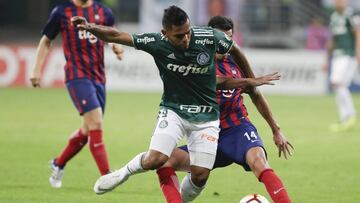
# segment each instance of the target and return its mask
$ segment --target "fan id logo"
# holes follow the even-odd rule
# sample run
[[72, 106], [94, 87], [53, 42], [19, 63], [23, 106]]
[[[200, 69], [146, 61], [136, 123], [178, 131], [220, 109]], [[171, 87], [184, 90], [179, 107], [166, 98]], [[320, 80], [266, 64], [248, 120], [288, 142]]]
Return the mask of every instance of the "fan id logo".
[[155, 38], [153, 37], [149, 37], [145, 36], [147, 37], [139, 38], [137, 39], [137, 43], [140, 43], [147, 44], [151, 42], [154, 42], [155, 40]]
[[209, 68], [210, 67], [199, 67], [195, 64], [189, 64], [188, 66], [172, 64], [171, 63], [167, 65], [167, 67], [168, 69], [174, 72], [177, 72], [182, 73], [183, 76], [185, 76], [189, 74], [189, 73], [196, 74], [206, 74], [208, 72]]
[[203, 65], [207, 64], [210, 60], [210, 58], [209, 54], [205, 53], [207, 52], [203, 52], [199, 54], [198, 53], [197, 60], [198, 64]]
[[212, 106], [198, 105], [180, 105], [180, 110], [185, 111], [189, 113], [195, 113], [193, 114], [202, 113], [208, 113], [212, 112], [213, 108]]

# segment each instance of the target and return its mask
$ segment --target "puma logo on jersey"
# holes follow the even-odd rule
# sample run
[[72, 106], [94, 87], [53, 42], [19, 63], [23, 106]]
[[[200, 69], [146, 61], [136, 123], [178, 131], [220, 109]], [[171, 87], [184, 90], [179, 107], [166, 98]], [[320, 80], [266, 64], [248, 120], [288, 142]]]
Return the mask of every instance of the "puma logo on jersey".
[[90, 43], [96, 43], [98, 39], [98, 38], [89, 32], [85, 30], [79, 30], [78, 35], [79, 39], [88, 39]]
[[167, 67], [168, 69], [174, 72], [177, 72], [182, 73], [183, 76], [185, 76], [189, 74], [189, 73], [196, 74], [204, 74], [208, 72], [209, 71], [209, 67], [199, 67], [195, 64], [189, 64], [188, 66], [172, 64], [171, 63], [167, 65]]

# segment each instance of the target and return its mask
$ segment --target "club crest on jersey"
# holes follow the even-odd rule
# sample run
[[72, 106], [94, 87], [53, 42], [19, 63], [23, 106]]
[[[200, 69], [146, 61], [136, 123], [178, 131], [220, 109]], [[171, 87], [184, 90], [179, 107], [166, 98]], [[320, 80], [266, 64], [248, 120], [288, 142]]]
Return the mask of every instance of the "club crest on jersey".
[[210, 60], [210, 58], [209, 54], [205, 53], [207, 52], [201, 52], [203, 53], [199, 53], [197, 56], [197, 62], [199, 65], [203, 65], [207, 64]]
[[168, 126], [168, 122], [166, 120], [162, 120], [159, 124], [159, 128], [166, 128]]

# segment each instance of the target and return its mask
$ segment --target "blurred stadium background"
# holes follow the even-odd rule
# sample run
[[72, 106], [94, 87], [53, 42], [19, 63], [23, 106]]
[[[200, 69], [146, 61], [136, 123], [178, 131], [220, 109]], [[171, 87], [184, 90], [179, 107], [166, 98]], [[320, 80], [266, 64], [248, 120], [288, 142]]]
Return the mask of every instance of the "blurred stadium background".
[[[178, 5], [188, 12], [193, 25], [205, 25], [210, 16], [219, 14], [232, 17], [236, 23], [235, 38], [248, 57], [255, 72], [261, 74], [279, 71], [284, 76], [275, 86], [262, 88], [268, 97], [275, 116], [279, 121], [287, 137], [292, 141], [296, 148], [294, 157], [289, 161], [278, 159], [270, 135], [270, 131], [247, 100], [251, 118], [258, 127], [267, 147], [271, 164], [283, 179], [295, 203], [360, 202], [359, 187], [360, 154], [357, 147], [360, 143], [360, 129], [359, 125], [352, 131], [338, 134], [330, 133], [327, 128], [330, 123], [336, 121], [337, 117], [334, 98], [329, 87], [328, 76], [321, 68], [325, 58], [325, 42], [328, 37], [327, 25], [329, 16], [333, 9], [332, 0], [102, 0], [101, 2], [112, 8], [115, 15], [118, 29], [133, 33], [159, 31], [163, 8], [173, 4]], [[98, 175], [90, 155], [86, 152], [70, 164], [66, 172], [64, 189], [57, 191], [51, 190], [47, 183], [48, 174], [47, 163], [61, 148], [66, 141], [68, 135], [80, 122], [72, 105], [63, 86], [63, 72], [64, 58], [59, 35], [46, 61], [41, 85], [47, 90], [30, 89], [28, 78], [35, 56], [35, 52], [41, 30], [54, 6], [67, 0], [0, 0], [0, 152], [2, 161], [0, 163], [0, 202], [165, 202], [161, 195], [154, 175], [150, 173], [134, 178], [134, 182], [130, 181], [128, 186], [105, 197], [95, 197], [91, 190], [94, 181]], [[111, 166], [118, 168], [138, 152], [147, 149], [155, 118], [162, 85], [152, 58], [146, 53], [132, 49], [126, 48], [124, 61], [117, 61], [112, 54], [106, 54], [105, 58], [108, 78], [107, 88], [110, 90], [105, 125], [105, 135]], [[253, 192], [266, 193], [262, 185], [251, 175], [244, 175], [239, 167], [233, 166], [213, 173], [208, 188], [197, 202], [237, 202], [241, 197]], [[360, 92], [360, 71], [350, 87], [354, 93]], [[348, 0], [353, 8], [360, 10], [360, 0]], [[356, 94], [354, 98], [358, 111], [360, 109], [360, 96]]]
[[[116, 17], [117, 27], [130, 33], [147, 32], [156, 32], [160, 30], [162, 12], [163, 8], [173, 4], [179, 5], [188, 12], [193, 25], [205, 25], [210, 16], [217, 15], [226, 15], [232, 17], [235, 22], [235, 38], [238, 44], [242, 46], [249, 58], [256, 73], [261, 74], [265, 72], [280, 71], [284, 77], [277, 87], [266, 90], [278, 93], [305, 94], [323, 94], [328, 92], [327, 77], [321, 69], [325, 57], [324, 52], [325, 41], [328, 37], [327, 25], [329, 15], [333, 9], [331, 0], [191, 0], [102, 0], [103, 3], [111, 7]], [[9, 1], [1, 0], [0, 5], [0, 87], [17, 86], [29, 86], [27, 78], [34, 59], [35, 47], [40, 37], [41, 30], [45, 23], [52, 8], [56, 5], [67, 0], [29, 0]], [[110, 53], [106, 61], [109, 74], [108, 89], [120, 90], [161, 91], [161, 85], [157, 72], [153, 70], [154, 63], [149, 55], [129, 49], [123, 62], [118, 62]], [[59, 36], [45, 66], [43, 86], [50, 87], [62, 85], [63, 78], [62, 69], [64, 61]], [[352, 91], [360, 91], [360, 74], [358, 74], [352, 87]], [[360, 8], [360, 3], [356, 0], [349, 0], [353, 8]]]

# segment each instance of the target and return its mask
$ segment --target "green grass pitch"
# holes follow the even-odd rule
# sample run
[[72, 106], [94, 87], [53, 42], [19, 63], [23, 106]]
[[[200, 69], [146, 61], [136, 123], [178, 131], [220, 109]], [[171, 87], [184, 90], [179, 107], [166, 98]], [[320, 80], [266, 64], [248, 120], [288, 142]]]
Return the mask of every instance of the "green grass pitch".
[[[99, 174], [87, 146], [67, 165], [63, 182], [63, 189], [51, 189], [48, 183], [49, 172], [48, 161], [59, 153], [66, 143], [68, 137], [80, 124], [80, 119], [67, 94], [64, 89], [18, 89], [0, 89], [0, 203], [7, 203], [104, 203], [149, 203], [166, 202], [161, 194], [155, 172], [150, 172], [134, 176], [126, 183], [109, 194], [98, 196], [92, 190], [93, 185]], [[276, 148], [272, 141], [271, 131], [255, 110], [248, 97], [246, 99], [251, 120], [256, 125], [268, 151], [269, 162], [283, 180], [294, 203], [347, 203], [360, 202], [360, 122], [355, 129], [344, 133], [332, 133], [327, 130], [328, 125], [337, 119], [334, 96], [267, 96], [274, 115], [280, 124], [283, 132], [295, 147], [293, 157], [288, 160], [278, 158]], [[157, 114], [160, 94], [150, 93], [109, 93], [104, 125], [105, 141], [112, 169], [118, 169], [139, 152], [147, 150]], [[195, 202], [204, 203], [238, 203], [241, 197], [251, 193], [259, 193], [269, 198], [262, 184], [258, 182], [253, 174], [244, 172], [237, 164], [229, 167], [213, 171], [208, 182], [207, 188]], [[360, 95], [355, 95], [354, 99], [360, 112]], [[180, 173], [178, 177], [182, 178], [184, 174]]]

